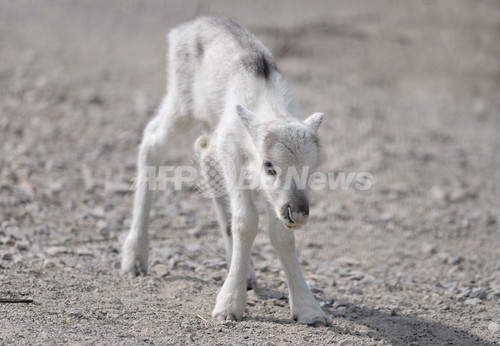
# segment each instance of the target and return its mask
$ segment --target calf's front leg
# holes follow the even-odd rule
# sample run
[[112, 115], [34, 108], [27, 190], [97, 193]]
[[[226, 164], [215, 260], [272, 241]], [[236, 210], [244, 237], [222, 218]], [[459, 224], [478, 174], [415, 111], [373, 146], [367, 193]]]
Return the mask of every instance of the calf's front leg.
[[258, 230], [258, 212], [252, 200], [250, 191], [235, 191], [231, 194], [232, 216], [232, 231], [233, 243], [231, 263], [227, 277], [220, 291], [217, 296], [215, 307], [212, 314], [213, 318], [217, 321], [232, 320], [241, 320], [243, 314], [246, 306], [247, 284], [247, 274], [249, 267], [249, 261], [252, 245]]
[[278, 255], [286, 275], [290, 292], [290, 301], [292, 317], [300, 323], [314, 326], [327, 325], [331, 325], [332, 321], [323, 311], [312, 294], [305, 280], [299, 264], [293, 231], [286, 229], [282, 222], [278, 218], [272, 208], [269, 208], [268, 214], [269, 220], [269, 234], [271, 242]]

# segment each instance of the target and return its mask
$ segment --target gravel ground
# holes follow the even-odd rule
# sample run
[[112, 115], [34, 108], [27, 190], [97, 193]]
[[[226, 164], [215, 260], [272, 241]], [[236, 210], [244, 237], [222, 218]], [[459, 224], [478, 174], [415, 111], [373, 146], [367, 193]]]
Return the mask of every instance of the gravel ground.
[[[500, 3], [496, 1], [324, 1], [229, 2], [133, 1], [3, 1], [0, 7], [0, 298], [34, 299], [32, 304], [0, 304], [0, 344], [259, 344], [424, 345], [497, 345], [500, 341], [500, 43]], [[156, 193], [151, 219], [150, 275], [133, 279], [119, 276], [121, 242], [130, 224], [133, 194], [128, 190], [134, 176], [137, 147], [143, 127], [153, 115], [165, 89], [165, 34], [171, 27], [202, 14], [225, 13], [250, 29], [270, 47], [305, 113], [324, 111], [325, 120], [320, 132], [325, 159], [321, 170], [331, 172], [370, 172], [375, 180], [370, 190], [315, 191], [308, 225], [296, 233], [303, 270], [314, 293], [335, 324], [330, 328], [312, 328], [297, 324], [290, 318], [285, 277], [262, 225], [253, 250], [259, 289], [248, 292], [248, 306], [243, 322], [218, 324], [210, 320], [211, 309], [226, 274], [224, 249], [210, 201], [189, 189]], [[173, 146], [167, 156], [170, 164], [188, 163], [192, 156], [192, 136]]]

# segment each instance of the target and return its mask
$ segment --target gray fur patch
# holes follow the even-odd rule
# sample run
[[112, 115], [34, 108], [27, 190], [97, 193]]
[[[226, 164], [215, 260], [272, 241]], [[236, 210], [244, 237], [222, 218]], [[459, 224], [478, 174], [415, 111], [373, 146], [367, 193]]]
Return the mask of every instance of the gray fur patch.
[[241, 63], [244, 68], [258, 76], [268, 79], [271, 73], [278, 70], [271, 53], [265, 48], [261, 42], [256, 39], [253, 35], [244, 28], [227, 17], [219, 16], [210, 17], [213, 21], [222, 26], [235, 38], [246, 52], [241, 58]]
[[264, 53], [260, 54], [250, 54], [242, 57], [242, 64], [245, 68], [258, 76], [265, 78], [263, 79], [268, 79], [271, 72], [276, 71], [277, 67], [271, 59], [271, 61], [266, 57]]
[[278, 133], [274, 132], [269, 132], [264, 139], [263, 144], [264, 153], [269, 153], [274, 145], [280, 140]]
[[[279, 143], [289, 150], [292, 154], [296, 154], [293, 149], [288, 147], [285, 143], [283, 136], [283, 132], [271, 131], [266, 136], [263, 141], [263, 147], [264, 153], [269, 153], [276, 144]], [[313, 133], [307, 131], [302, 134], [302, 136], [295, 138], [299, 138], [305, 141], [309, 140], [313, 142], [318, 148], [319, 146], [318, 137]]]
[[204, 48], [202, 42], [202, 41], [199, 37], [196, 42], [196, 53], [198, 60], [201, 60], [203, 56], [204, 52]]

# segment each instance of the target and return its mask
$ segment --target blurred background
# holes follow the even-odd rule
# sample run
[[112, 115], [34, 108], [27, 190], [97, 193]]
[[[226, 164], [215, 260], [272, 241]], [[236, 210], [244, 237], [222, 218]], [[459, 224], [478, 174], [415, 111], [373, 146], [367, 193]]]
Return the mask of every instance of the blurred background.
[[[0, 1], [0, 297], [31, 296], [40, 304], [26, 307], [0, 305], [0, 323], [7, 327], [0, 341], [17, 343], [30, 330], [38, 342], [90, 342], [108, 340], [115, 342], [245, 342], [245, 335], [258, 343], [303, 341], [321, 344], [349, 340], [357, 344], [492, 344], [499, 341], [500, 329], [500, 202], [500, 2], [496, 1], [269, 1], [15, 1]], [[151, 216], [151, 275], [131, 281], [118, 276], [121, 240], [130, 225], [133, 196], [129, 188], [135, 173], [137, 149], [144, 127], [153, 116], [165, 92], [166, 34], [171, 28], [205, 14], [225, 14], [247, 28], [270, 48], [305, 114], [321, 111], [326, 115], [320, 134], [325, 159], [320, 169], [329, 172], [370, 172], [374, 178], [373, 187], [365, 192], [354, 189], [317, 192], [313, 198], [309, 227], [295, 233], [306, 278], [324, 309], [333, 317], [335, 328], [316, 331], [288, 322], [287, 285], [262, 223], [253, 251], [260, 291], [249, 294], [248, 318], [225, 334], [195, 315], [209, 319], [215, 295], [225, 276], [224, 251], [210, 202], [189, 189], [157, 193]], [[165, 156], [169, 164], [186, 164], [192, 160], [192, 135], [173, 146]]]

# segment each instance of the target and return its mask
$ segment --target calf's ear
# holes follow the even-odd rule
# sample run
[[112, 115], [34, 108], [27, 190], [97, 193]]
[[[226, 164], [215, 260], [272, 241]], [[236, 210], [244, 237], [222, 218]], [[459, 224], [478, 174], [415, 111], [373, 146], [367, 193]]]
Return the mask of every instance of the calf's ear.
[[322, 122], [323, 118], [323, 113], [315, 113], [311, 115], [308, 118], [304, 120], [304, 124], [308, 127], [315, 133], [316, 133]]
[[258, 121], [256, 115], [252, 112], [241, 105], [237, 104], [239, 105], [236, 105], [236, 111], [243, 125], [250, 135], [254, 136], [256, 132], [256, 130], [258, 126]]

